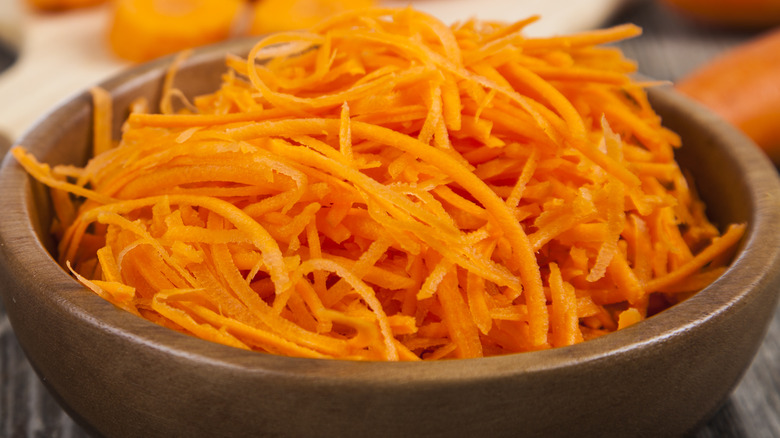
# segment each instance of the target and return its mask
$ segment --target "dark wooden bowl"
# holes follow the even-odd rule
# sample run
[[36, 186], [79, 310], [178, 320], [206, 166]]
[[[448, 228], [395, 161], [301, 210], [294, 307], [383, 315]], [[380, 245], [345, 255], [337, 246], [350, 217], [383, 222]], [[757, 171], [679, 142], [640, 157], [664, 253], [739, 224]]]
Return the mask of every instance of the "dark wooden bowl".
[[[746, 221], [750, 225], [732, 267], [716, 282], [692, 298], [628, 329], [571, 347], [498, 357], [425, 363], [388, 363], [288, 358], [244, 351], [181, 335], [120, 310], [87, 290], [56, 264], [50, 254], [51, 243], [47, 231], [52, 212], [47, 194], [7, 155], [2, 167], [3, 213], [0, 217], [0, 288], [13, 328], [28, 358], [47, 387], [78, 422], [96, 434], [111, 436], [274, 436], [486, 436], [672, 436], [688, 432], [709, 416], [728, 397], [754, 356], [776, 306], [780, 281], [780, 186], [775, 168], [748, 139], [698, 106], [665, 88], [651, 89], [652, 100], [665, 123], [685, 139], [678, 159], [694, 176], [713, 220], [719, 224]], [[20, 142], [47, 163], [84, 163], [89, 145], [91, 102], [83, 92], [44, 117]], [[249, 42], [235, 42], [197, 51], [177, 76], [177, 84], [188, 94], [207, 92], [219, 81], [225, 52], [243, 53]], [[122, 114], [132, 98], [143, 95], [157, 102], [164, 72], [171, 60], [162, 60], [126, 72], [103, 84], [115, 97], [115, 114]]]

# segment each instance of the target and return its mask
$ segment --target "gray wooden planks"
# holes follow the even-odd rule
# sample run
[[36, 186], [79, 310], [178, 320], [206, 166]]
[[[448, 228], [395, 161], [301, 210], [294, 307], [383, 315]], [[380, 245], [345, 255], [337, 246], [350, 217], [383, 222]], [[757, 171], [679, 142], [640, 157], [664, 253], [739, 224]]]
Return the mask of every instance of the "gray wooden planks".
[[12, 438], [17, 437], [55, 437], [70, 438], [89, 436], [69, 418], [46, 390], [26, 359], [22, 350], [13, 334], [12, 329], [6, 314], [4, 305], [0, 301], [0, 437]]

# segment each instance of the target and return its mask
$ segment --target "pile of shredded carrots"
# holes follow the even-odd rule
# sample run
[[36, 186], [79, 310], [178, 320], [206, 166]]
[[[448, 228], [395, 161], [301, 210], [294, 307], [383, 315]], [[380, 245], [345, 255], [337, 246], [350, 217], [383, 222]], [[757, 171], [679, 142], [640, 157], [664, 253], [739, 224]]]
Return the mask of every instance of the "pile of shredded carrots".
[[510, 24], [470, 21], [449, 26], [409, 8], [363, 10], [334, 16], [306, 32], [279, 33], [261, 40], [245, 59], [231, 56], [219, 90], [187, 101], [175, 87], [175, 63], [168, 77], [159, 113], [148, 113], [144, 101], [134, 105], [118, 143], [109, 134], [111, 100], [96, 88], [94, 156], [84, 167], [43, 165], [19, 146], [12, 153], [32, 176], [51, 187], [60, 260], [87, 287], [119, 307], [169, 328], [235, 347], [292, 356], [372, 360], [424, 360], [489, 356], [571, 345], [629, 326], [693, 294], [720, 276], [746, 226], [733, 224], [722, 233], [705, 218], [704, 209], [672, 156], [680, 138], [665, 128], [647, 101], [644, 86], [629, 77], [636, 67], [608, 43], [638, 35], [640, 30], [631, 24], [566, 36], [527, 39], [522, 30], [536, 18]]

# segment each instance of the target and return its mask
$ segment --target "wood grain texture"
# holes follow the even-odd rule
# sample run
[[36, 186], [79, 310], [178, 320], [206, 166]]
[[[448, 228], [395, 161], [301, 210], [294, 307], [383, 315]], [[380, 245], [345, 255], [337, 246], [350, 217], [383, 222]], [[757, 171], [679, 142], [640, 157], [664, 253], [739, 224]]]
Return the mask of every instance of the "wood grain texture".
[[2, 303], [0, 301], [0, 437], [69, 437], [74, 438], [89, 436], [68, 417], [47, 391], [27, 361], [13, 333]]
[[[642, 37], [620, 44], [628, 56], [638, 61], [642, 73], [657, 79], [673, 80], [680, 77], [725, 49], [751, 37], [756, 34], [724, 32], [695, 26], [649, 0], [633, 2], [614, 22], [636, 22], [646, 30]], [[0, 437], [86, 437], [86, 433], [61, 410], [32, 370], [14, 336], [3, 307], [0, 301]], [[730, 398], [714, 417], [691, 435], [697, 438], [714, 437], [780, 437], [780, 311], [774, 317], [766, 337], [752, 365]]]

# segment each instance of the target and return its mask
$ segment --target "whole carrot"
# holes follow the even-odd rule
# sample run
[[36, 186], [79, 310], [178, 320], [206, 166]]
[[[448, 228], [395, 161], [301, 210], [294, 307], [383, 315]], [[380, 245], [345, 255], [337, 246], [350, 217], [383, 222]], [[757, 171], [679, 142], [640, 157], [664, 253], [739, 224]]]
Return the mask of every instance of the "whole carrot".
[[678, 90], [702, 103], [739, 128], [756, 142], [770, 157], [776, 164], [780, 165], [780, 28], [728, 51], [677, 82], [676, 86]]

